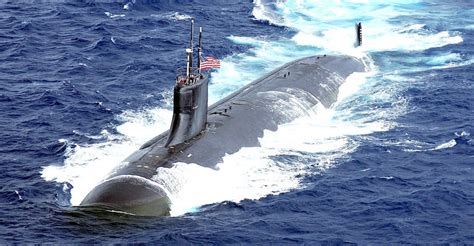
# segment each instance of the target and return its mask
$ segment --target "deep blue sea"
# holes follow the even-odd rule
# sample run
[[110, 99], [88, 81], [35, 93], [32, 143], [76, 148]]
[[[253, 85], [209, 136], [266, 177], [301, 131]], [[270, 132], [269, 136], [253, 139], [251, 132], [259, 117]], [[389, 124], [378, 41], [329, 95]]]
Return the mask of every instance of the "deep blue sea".
[[[44, 243], [65, 244], [90, 243], [215, 244], [330, 244], [474, 243], [474, 2], [470, 0], [351, 0], [329, 1], [297, 0], [84, 0], [0, 0], [0, 243]], [[222, 68], [211, 73], [210, 99], [212, 103], [285, 63], [295, 59], [316, 54], [344, 54], [365, 58], [369, 72], [351, 76], [341, 88], [337, 103], [331, 108], [315, 108], [308, 114], [265, 134], [260, 140], [261, 147], [246, 148], [226, 157], [216, 170], [178, 162], [168, 175], [173, 196], [171, 217], [147, 218], [112, 213], [86, 212], [75, 208], [89, 191], [126, 157], [146, 141], [169, 128], [172, 111], [172, 90], [177, 68], [184, 66], [191, 18], [204, 30], [204, 53], [221, 59]], [[362, 22], [364, 37], [362, 48], [354, 48], [356, 22]]]

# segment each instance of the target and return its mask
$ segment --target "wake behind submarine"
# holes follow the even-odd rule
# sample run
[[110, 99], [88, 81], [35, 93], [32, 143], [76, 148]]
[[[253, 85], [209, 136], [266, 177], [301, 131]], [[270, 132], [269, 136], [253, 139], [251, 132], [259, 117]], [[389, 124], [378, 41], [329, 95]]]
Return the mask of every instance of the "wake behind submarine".
[[[349, 75], [355, 72], [365, 72], [366, 68], [361, 59], [343, 55], [333, 56], [325, 55], [302, 58], [288, 63], [274, 70], [214, 104], [208, 107], [208, 91], [209, 75], [204, 71], [212, 67], [211, 63], [202, 60], [202, 28], [199, 33], [198, 56], [197, 66], [193, 68], [193, 42], [194, 22], [192, 22], [190, 48], [186, 49], [187, 55], [186, 71], [178, 74], [174, 88], [173, 113], [170, 129], [148, 141], [126, 159], [103, 181], [87, 194], [79, 207], [90, 207], [122, 212], [142, 216], [165, 216], [170, 214], [171, 194], [161, 180], [155, 180], [161, 168], [171, 168], [176, 162], [197, 164], [205, 167], [214, 168], [221, 162], [226, 154], [232, 154], [244, 147], [260, 147], [259, 138], [263, 137], [265, 130], [277, 131], [279, 125], [290, 122], [314, 106], [321, 104], [326, 108], [330, 107], [336, 102], [339, 88]], [[358, 46], [362, 43], [360, 22], [356, 26]], [[205, 191], [195, 196], [205, 195]]]

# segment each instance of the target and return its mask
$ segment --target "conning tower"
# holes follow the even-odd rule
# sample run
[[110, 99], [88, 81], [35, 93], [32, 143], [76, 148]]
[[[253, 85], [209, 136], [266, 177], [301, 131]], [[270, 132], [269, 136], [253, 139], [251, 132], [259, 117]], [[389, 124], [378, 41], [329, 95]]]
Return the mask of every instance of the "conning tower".
[[205, 129], [207, 120], [208, 100], [208, 76], [200, 70], [202, 55], [202, 27], [199, 32], [198, 61], [197, 67], [193, 67], [193, 44], [194, 20], [192, 20], [191, 25], [190, 48], [186, 49], [187, 57], [187, 63], [186, 72], [182, 69], [178, 69], [178, 74], [176, 78], [176, 83], [174, 88], [173, 111], [173, 115], [168, 137], [165, 146], [168, 147], [181, 144], [193, 138], [198, 135]]

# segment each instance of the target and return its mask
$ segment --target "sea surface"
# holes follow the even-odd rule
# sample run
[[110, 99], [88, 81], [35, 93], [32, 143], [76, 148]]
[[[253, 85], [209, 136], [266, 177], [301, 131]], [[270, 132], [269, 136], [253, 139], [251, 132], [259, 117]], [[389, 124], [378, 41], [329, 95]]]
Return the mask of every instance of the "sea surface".
[[[443, 1], [439, 0], [350, 0], [328, 1], [304, 0], [96, 0], [0, 0], [0, 243], [48, 243], [61, 244], [94, 243], [212, 244], [329, 244], [474, 243], [474, 2], [470, 0]], [[185, 51], [192, 17], [204, 31], [204, 56], [211, 55], [221, 60], [222, 68], [211, 72], [210, 103], [218, 100], [283, 64], [298, 58], [318, 54], [347, 54], [365, 59], [370, 72], [352, 75], [342, 87], [336, 104], [330, 108], [314, 108], [308, 114], [265, 134], [260, 140], [261, 147], [246, 148], [226, 157], [216, 170], [189, 164], [176, 164], [169, 173], [169, 181], [173, 188], [171, 217], [147, 218], [115, 213], [84, 211], [75, 208], [89, 191], [126, 157], [146, 141], [169, 128], [172, 111], [172, 90], [177, 68], [185, 66]], [[354, 25], [357, 21], [363, 24], [363, 47], [354, 48], [355, 32]]]

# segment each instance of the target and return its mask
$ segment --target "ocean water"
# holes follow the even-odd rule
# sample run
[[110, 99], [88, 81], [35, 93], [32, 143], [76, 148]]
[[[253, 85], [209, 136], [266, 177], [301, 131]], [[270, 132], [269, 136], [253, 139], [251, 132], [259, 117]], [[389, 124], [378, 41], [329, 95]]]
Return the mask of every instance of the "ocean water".
[[[473, 1], [407, 0], [376, 1], [364, 0], [318, 1], [302, 0], [259, 0], [249, 1], [225, 0], [23, 1], [0, 1], [0, 166], [0, 243], [69, 243], [257, 244], [304, 243], [310, 244], [451, 243], [474, 243], [474, 78], [474, 5]], [[122, 160], [146, 141], [167, 129], [171, 119], [172, 90], [176, 69], [183, 66], [191, 18], [204, 29], [204, 53], [221, 59], [222, 69], [211, 72], [210, 99], [212, 103], [285, 63], [301, 57], [317, 54], [347, 54], [365, 59], [370, 72], [352, 75], [341, 88], [337, 103], [331, 108], [314, 108], [274, 132], [268, 130], [260, 140], [261, 147], [247, 148], [228, 156], [213, 170], [196, 165], [179, 163], [162, 174], [168, 182], [172, 196], [172, 216], [162, 218], [145, 218], [121, 214], [79, 210], [73, 207]], [[364, 47], [354, 48], [355, 22], [363, 22]]]

